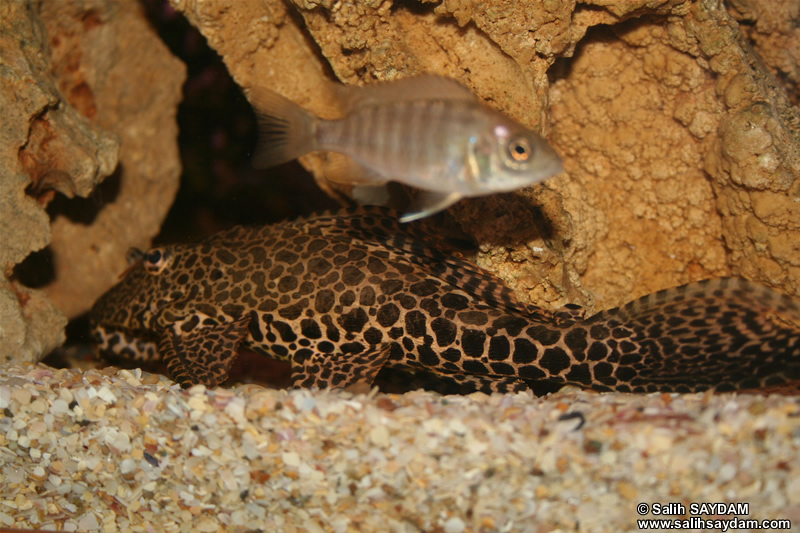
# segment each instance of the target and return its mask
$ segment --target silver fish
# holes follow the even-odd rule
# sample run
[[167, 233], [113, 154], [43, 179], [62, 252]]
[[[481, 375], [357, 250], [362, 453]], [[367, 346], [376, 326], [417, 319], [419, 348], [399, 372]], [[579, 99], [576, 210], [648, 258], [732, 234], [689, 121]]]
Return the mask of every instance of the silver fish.
[[249, 96], [259, 118], [261, 143], [254, 159], [255, 166], [271, 167], [315, 151], [330, 151], [347, 155], [356, 165], [349, 165], [342, 181], [354, 183], [354, 198], [376, 198], [370, 191], [392, 180], [421, 189], [410, 212], [400, 218], [404, 222], [422, 218], [444, 209], [462, 198], [512, 191], [536, 183], [562, 171], [561, 159], [543, 137], [485, 105], [455, 80], [429, 75], [361, 87], [336, 86], [336, 92], [343, 104], [345, 116], [337, 120], [322, 119], [269, 89], [254, 87]]

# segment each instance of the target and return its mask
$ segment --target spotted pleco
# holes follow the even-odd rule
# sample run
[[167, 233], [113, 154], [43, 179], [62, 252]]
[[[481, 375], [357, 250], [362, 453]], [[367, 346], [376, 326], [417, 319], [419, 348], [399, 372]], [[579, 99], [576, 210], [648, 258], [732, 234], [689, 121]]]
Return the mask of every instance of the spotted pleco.
[[91, 313], [94, 334], [102, 352], [139, 361], [162, 357], [173, 377], [185, 387], [200, 382], [212, 387], [224, 381], [240, 346], [290, 362], [295, 387], [368, 387], [385, 365], [428, 374], [478, 391], [537, 390], [544, 383], [572, 384], [601, 391], [720, 391], [774, 385], [800, 378], [800, 306], [791, 299], [752, 282], [730, 278], [710, 280], [662, 291], [585, 319], [574, 309], [554, 313], [520, 302], [500, 280], [472, 264], [440, 250], [434, 238], [416, 224], [400, 224], [394, 211], [374, 207], [346, 210], [263, 227], [235, 227], [194, 244], [153, 248], [116, 285], [98, 300]]

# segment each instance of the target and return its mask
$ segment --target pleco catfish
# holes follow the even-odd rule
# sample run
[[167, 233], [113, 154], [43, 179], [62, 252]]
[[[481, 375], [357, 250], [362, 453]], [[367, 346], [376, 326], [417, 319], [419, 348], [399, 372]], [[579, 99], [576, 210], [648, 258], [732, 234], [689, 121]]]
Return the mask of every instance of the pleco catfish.
[[93, 332], [102, 353], [133, 360], [162, 359], [175, 380], [185, 387], [200, 383], [213, 387], [226, 379], [240, 346], [291, 362], [294, 386], [368, 390], [383, 367], [430, 375], [442, 381], [485, 392], [539, 391], [548, 384], [570, 384], [602, 391], [655, 392], [725, 391], [775, 385], [800, 378], [800, 303], [755, 283], [733, 279], [708, 280], [648, 295], [625, 305], [584, 319], [581, 309], [571, 305], [553, 312], [519, 302], [512, 291], [492, 274], [439, 248], [440, 240], [417, 224], [399, 224], [394, 212], [378, 207], [363, 207], [262, 227], [231, 229], [194, 244], [160, 247], [143, 254], [118, 284], [98, 300], [91, 313]]
[[254, 159], [255, 166], [269, 167], [289, 161], [310, 152], [329, 151], [347, 155], [355, 163], [335, 181], [353, 182], [355, 199], [371, 199], [361, 203], [379, 203], [375, 189], [392, 180], [421, 189], [410, 211], [400, 218], [402, 222], [423, 218], [446, 208], [462, 198], [512, 191], [541, 181], [560, 172], [562, 168], [560, 157], [541, 136], [480, 102], [472, 93], [455, 81], [437, 76], [426, 75], [362, 87], [335, 86], [344, 108], [344, 117], [337, 120], [321, 119], [285, 98], [267, 89], [255, 87], [250, 91], [250, 99], [259, 116], [261, 143]]

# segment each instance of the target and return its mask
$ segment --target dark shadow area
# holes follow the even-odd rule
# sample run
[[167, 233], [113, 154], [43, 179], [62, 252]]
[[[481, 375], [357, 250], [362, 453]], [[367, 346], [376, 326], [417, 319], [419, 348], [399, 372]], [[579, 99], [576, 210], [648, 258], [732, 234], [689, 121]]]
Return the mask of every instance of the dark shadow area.
[[122, 164], [120, 163], [112, 174], [96, 187], [88, 198], [69, 198], [57, 193], [46, 209], [52, 221], [59, 216], [63, 216], [76, 223], [87, 225], [92, 224], [104, 205], [115, 201], [120, 191], [122, 175]]
[[[578, 42], [572, 57], [558, 57], [550, 68], [548, 69], [547, 74], [550, 85], [552, 85], [559, 80], [568, 78], [571, 72], [572, 66], [582, 53], [584, 48], [587, 44], [599, 42], [604, 42], [608, 43], [620, 40], [617, 35], [610, 26], [604, 25], [597, 25], [588, 29], [585, 37]], [[580, 6], [578, 9], [600, 10], [595, 6]]]
[[507, 216], [511, 212], [513, 219], [522, 221], [514, 232], [481, 242], [481, 244], [496, 246], [513, 246], [540, 238], [548, 242], [558, 242], [559, 236], [555, 225], [536, 202], [531, 199], [516, 193], [502, 193], [493, 195], [491, 199], [479, 197], [466, 200], [483, 204], [482, 208], [488, 222], [493, 217], [499, 218]]
[[429, 3], [423, 3], [416, 0], [397, 0], [392, 3], [389, 11], [393, 14], [399, 11], [407, 11], [413, 15], [420, 16], [428, 15], [434, 12], [437, 4]]
[[28, 288], [39, 289], [44, 287], [51, 283], [55, 278], [55, 267], [52, 249], [48, 246], [36, 252], [31, 253], [20, 263], [14, 267], [12, 279], [13, 280]]
[[187, 79], [183, 88], [184, 98], [178, 109], [179, 142], [183, 171], [179, 193], [155, 242], [159, 243], [194, 240], [238, 224], [252, 225], [265, 224], [339, 206], [315, 184], [313, 177], [295, 162], [270, 169], [254, 169], [251, 160], [257, 141], [257, 126], [255, 114], [241, 89], [232, 79], [219, 55], [209, 47], [204, 37], [179, 13], [164, 0], [141, 0], [151, 23], [171, 52], [187, 65]]
[[64, 345], [51, 352], [40, 362], [56, 368], [65, 368], [91, 366], [104, 366], [103, 362], [98, 361], [91, 339], [88, 312], [70, 321], [66, 328], [66, 336], [67, 340]]

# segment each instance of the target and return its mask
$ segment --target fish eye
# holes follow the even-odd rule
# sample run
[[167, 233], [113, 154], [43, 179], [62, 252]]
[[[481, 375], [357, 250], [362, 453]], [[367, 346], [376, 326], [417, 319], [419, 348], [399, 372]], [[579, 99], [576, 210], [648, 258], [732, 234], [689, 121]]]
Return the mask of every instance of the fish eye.
[[146, 271], [151, 274], [157, 274], [164, 270], [164, 268], [170, 263], [170, 255], [166, 249], [160, 248], [154, 248], [145, 253], [143, 259], [143, 264]]
[[518, 136], [510, 139], [506, 146], [507, 152], [511, 160], [520, 163], [524, 163], [531, 159], [533, 155], [533, 148], [529, 139], [523, 136]]

